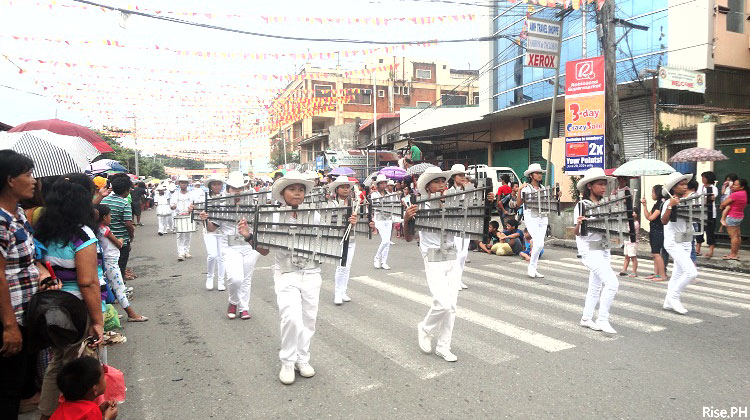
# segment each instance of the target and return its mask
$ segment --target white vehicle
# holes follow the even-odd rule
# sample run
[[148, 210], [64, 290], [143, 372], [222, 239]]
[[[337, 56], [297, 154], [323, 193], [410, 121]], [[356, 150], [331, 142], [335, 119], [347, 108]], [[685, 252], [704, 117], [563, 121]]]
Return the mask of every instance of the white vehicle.
[[467, 169], [468, 174], [473, 177], [476, 172], [479, 179], [487, 179], [489, 184], [492, 185], [492, 191], [496, 192], [498, 188], [502, 185], [501, 176], [507, 174], [510, 178], [510, 184], [517, 182], [521, 184], [520, 179], [511, 167], [490, 167], [486, 165], [470, 165]]

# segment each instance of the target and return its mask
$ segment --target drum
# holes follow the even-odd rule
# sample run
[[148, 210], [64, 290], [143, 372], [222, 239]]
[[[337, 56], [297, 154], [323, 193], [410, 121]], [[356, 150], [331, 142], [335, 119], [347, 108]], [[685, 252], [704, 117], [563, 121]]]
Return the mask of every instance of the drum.
[[178, 216], [174, 217], [174, 223], [175, 229], [177, 233], [183, 233], [194, 232], [196, 229], [195, 223], [191, 219], [190, 215], [183, 216]]

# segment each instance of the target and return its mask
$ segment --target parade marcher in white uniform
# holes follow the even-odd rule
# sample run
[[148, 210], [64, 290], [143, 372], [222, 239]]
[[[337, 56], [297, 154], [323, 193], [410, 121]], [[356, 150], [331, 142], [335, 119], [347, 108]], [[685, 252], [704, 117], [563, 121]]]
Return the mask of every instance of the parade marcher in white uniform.
[[[176, 184], [170, 180], [166, 185], [166, 194], [169, 198], [171, 203], [172, 196], [179, 190]], [[169, 225], [169, 232], [175, 234], [174, 218], [176, 214], [176, 210], [172, 209], [170, 216], [168, 219]]]
[[692, 242], [694, 231], [692, 224], [681, 218], [671, 222], [670, 218], [674, 207], [678, 205], [681, 198], [687, 197], [688, 181], [692, 178], [692, 174], [682, 174], [678, 172], [671, 173], [668, 179], [664, 184], [663, 191], [664, 196], [668, 198], [661, 207], [661, 220], [664, 225], [664, 247], [674, 261], [673, 271], [668, 284], [667, 294], [663, 304], [663, 309], [670, 309], [680, 314], [684, 314], [688, 312], [681, 302], [680, 297], [682, 290], [697, 277], [697, 269], [691, 258]]
[[[189, 179], [183, 175], [177, 181], [179, 188], [172, 196], [170, 199], [170, 205], [172, 209], [177, 215], [182, 216], [189, 215], [193, 208], [193, 195], [188, 191]], [[186, 258], [190, 258], [191, 256], [189, 252], [192, 236], [192, 232], [185, 232], [176, 234], [178, 261], [182, 261]]]
[[[581, 213], [581, 205], [589, 206], [597, 204], [607, 192], [607, 180], [609, 179], [601, 168], [591, 168], [586, 171], [582, 179], [578, 181], [577, 187], [583, 197], [574, 210], [575, 229], [577, 248], [583, 263], [590, 271], [587, 293], [580, 325], [598, 331], [602, 331], [609, 334], [617, 333], [609, 323], [609, 311], [619, 287], [619, 282], [610, 264], [610, 252], [608, 248], [602, 246], [602, 234], [590, 232], [586, 235], [581, 234], [581, 224], [585, 217]], [[599, 303], [598, 319], [594, 321], [593, 317], [596, 304]]]
[[161, 236], [164, 234], [169, 232], [171, 228], [172, 210], [169, 201], [169, 197], [166, 191], [166, 187], [164, 184], [160, 184], [156, 189], [156, 193], [154, 200], [156, 208], [158, 223], [158, 235]]
[[[438, 338], [434, 353], [448, 362], [457, 362], [457, 357], [452, 353], [450, 348], [453, 328], [455, 322], [457, 301], [459, 285], [459, 272], [456, 256], [455, 242], [452, 234], [442, 236], [438, 233], [419, 231], [419, 246], [424, 263], [427, 282], [432, 298], [432, 305], [423, 321], [417, 325], [419, 346], [424, 353], [432, 353], [432, 338]], [[421, 199], [426, 199], [431, 194], [443, 192], [446, 188], [446, 181], [451, 176], [451, 171], [443, 171], [437, 167], [430, 167], [419, 177], [417, 188], [421, 195]], [[407, 225], [418, 213], [417, 205], [411, 205], [405, 212], [404, 221]], [[414, 238], [414, 232], [407, 228], [404, 233], [406, 241], [411, 242]], [[441, 252], [441, 243], [443, 250], [448, 252]], [[432, 203], [424, 203], [428, 206]]]
[[[469, 288], [463, 281], [462, 278], [463, 271], [469, 255], [469, 245], [471, 241], [456, 235], [454, 239], [457, 253], [457, 261], [459, 276], [459, 290]], [[466, 175], [466, 169], [464, 165], [460, 164], [454, 164], [451, 169], [452, 179], [453, 185], [448, 190], [448, 192], [454, 192], [463, 191], [472, 186], [470, 179]]]
[[[313, 377], [316, 371], [310, 364], [310, 343], [315, 332], [319, 301], [320, 290], [322, 282], [320, 265], [314, 261], [293, 256], [288, 250], [275, 250], [275, 262], [273, 269], [274, 287], [279, 308], [281, 348], [279, 354], [281, 365], [279, 380], [287, 386], [295, 381], [295, 370], [299, 371], [302, 377]], [[305, 194], [313, 187], [314, 181], [296, 171], [288, 171], [287, 174], [275, 181], [272, 188], [272, 199], [281, 203], [284, 208], [296, 208], [303, 203]], [[290, 223], [298, 222], [295, 213], [277, 213], [279, 222]], [[251, 238], [247, 222], [243, 220], [238, 226], [239, 233], [246, 238]], [[319, 223], [321, 215], [317, 214], [313, 221]], [[262, 253], [266, 250], [257, 249]]]
[[[241, 235], [238, 230], [238, 223], [222, 221], [211, 221], [207, 212], [202, 212], [200, 216], [202, 220], [207, 220], [206, 229], [210, 232], [217, 232], [226, 238], [228, 244], [222, 248], [223, 255], [225, 262], [228, 285], [229, 302], [227, 313], [228, 319], [236, 319], [238, 312], [241, 319], [246, 320], [251, 318], [249, 306], [252, 278], [256, 263], [261, 254], [249, 245], [250, 235]], [[244, 184], [241, 172], [232, 173], [226, 182], [229, 199], [234, 194], [244, 193]], [[247, 227], [246, 221], [243, 226]]]
[[[352, 299], [348, 296], [347, 291], [351, 266], [355, 250], [355, 230], [353, 225], [349, 235], [346, 263], [342, 264], [336, 265], [335, 278], [334, 304], [340, 305], [344, 302], [348, 302]], [[331, 198], [329, 205], [337, 207], [351, 206], [351, 187], [356, 184], [356, 181], [352, 181], [346, 176], [340, 176], [327, 185]], [[356, 225], [357, 214], [353, 214]]]
[[542, 183], [543, 173], [545, 172], [538, 163], [532, 163], [524, 173], [524, 176], [529, 178], [529, 183], [524, 183], [519, 189], [517, 201], [518, 205], [523, 205], [523, 214], [525, 226], [531, 236], [533, 241], [527, 275], [532, 278], [543, 278], [544, 276], [537, 271], [537, 266], [540, 254], [543, 248], [548, 224], [548, 217], [540, 215], [536, 210], [529, 209], [523, 201], [523, 194], [536, 192], [546, 188]]
[[[380, 211], [375, 207], [372, 226], [376, 229], [381, 238], [381, 241], [373, 262], [375, 268], [381, 268], [386, 270], [390, 270], [390, 266], [386, 263], [391, 243], [391, 237], [393, 225], [392, 215], [388, 213]], [[388, 178], [380, 173], [374, 181], [377, 190], [370, 195], [372, 200], [387, 195], [386, 189]]]
[[[217, 290], [222, 291], [226, 290], [225, 283], [225, 259], [223, 251], [227, 244], [227, 237], [221, 229], [210, 230], [208, 225], [205, 226], [203, 239], [206, 246], [207, 258], [207, 274], [205, 288], [212, 291], [214, 283], [214, 274], [216, 274], [217, 280]], [[209, 190], [208, 197], [213, 198], [222, 196], [223, 191], [224, 181], [217, 176], [210, 176], [206, 181], [206, 185]]]

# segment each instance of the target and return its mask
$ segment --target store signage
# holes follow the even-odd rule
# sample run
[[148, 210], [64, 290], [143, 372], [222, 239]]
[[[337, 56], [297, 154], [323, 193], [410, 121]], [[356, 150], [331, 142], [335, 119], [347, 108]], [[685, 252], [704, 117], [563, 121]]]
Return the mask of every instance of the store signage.
[[580, 60], [566, 62], [565, 133], [565, 172], [569, 175], [580, 175], [588, 169], [596, 167], [605, 168], [605, 138], [606, 130], [604, 57], [596, 57]]
[[557, 68], [559, 64], [559, 60], [561, 39], [561, 24], [555, 21], [551, 21], [533, 18], [528, 18], [526, 24], [526, 55], [524, 63], [526, 67], [551, 68]]
[[705, 93], [706, 86], [704, 73], [667, 67], [661, 67], [659, 70], [659, 88], [664, 89], [684, 90], [699, 93]]
[[527, 67], [554, 68], [558, 67], [558, 56], [553, 54], [527, 52], [526, 55], [525, 64]]

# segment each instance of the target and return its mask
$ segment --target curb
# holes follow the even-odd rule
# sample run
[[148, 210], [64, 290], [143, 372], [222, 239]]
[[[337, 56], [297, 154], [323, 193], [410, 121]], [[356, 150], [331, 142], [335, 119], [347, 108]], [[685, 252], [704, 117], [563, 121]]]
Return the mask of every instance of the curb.
[[[746, 273], [750, 273], [750, 265], [746, 265], [739, 261], [729, 261], [720, 259], [714, 260], [699, 259], [695, 262], [697, 267], [701, 267], [714, 269], [731, 272]], [[550, 244], [548, 245], [564, 248], [577, 249], [577, 245], [575, 240], [558, 238], [545, 238], [545, 245]], [[652, 261], [650, 253], [638, 250], [638, 258], [643, 258], [641, 259]], [[618, 255], [622, 256], [623, 252], [622, 248], [615, 248], [610, 250], [613, 255]]]

